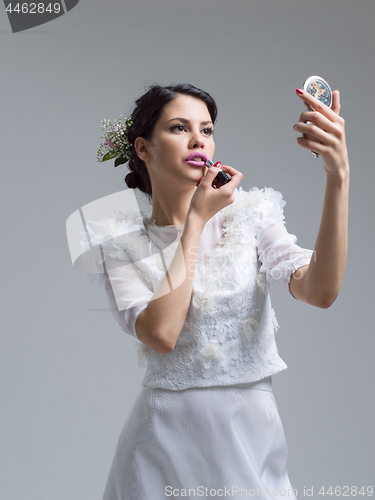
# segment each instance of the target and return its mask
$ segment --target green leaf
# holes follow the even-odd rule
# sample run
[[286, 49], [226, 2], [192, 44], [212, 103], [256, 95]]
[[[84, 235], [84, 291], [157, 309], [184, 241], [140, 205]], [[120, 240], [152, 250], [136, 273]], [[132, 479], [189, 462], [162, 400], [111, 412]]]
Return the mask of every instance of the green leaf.
[[103, 161], [101, 162], [107, 161], [115, 157], [116, 156], [115, 153], [111, 152], [107, 152], [109, 153], [106, 153], [103, 157], [101, 161]]
[[126, 158], [120, 157], [116, 159], [114, 165], [116, 167], [122, 164], [126, 163], [127, 160], [125, 159]]

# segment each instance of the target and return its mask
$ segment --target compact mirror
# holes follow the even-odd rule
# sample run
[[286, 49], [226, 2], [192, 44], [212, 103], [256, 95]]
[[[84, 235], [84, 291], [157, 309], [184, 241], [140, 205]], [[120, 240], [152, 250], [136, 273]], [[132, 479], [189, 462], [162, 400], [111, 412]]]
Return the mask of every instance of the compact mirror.
[[[328, 83], [322, 78], [318, 76], [311, 76], [304, 82], [303, 87], [303, 91], [307, 92], [330, 108], [331, 108], [332, 104], [332, 92], [330, 87]], [[310, 110], [314, 110], [310, 106], [305, 103]]]
[[[330, 86], [322, 77], [315, 75], [310, 77], [304, 82], [303, 86], [303, 90], [311, 95], [317, 99], [330, 108], [331, 108], [332, 104], [332, 92]], [[305, 102], [305, 104], [309, 111], [314, 111], [313, 107]], [[313, 155], [317, 158], [320, 156], [318, 152], [311, 151]]]

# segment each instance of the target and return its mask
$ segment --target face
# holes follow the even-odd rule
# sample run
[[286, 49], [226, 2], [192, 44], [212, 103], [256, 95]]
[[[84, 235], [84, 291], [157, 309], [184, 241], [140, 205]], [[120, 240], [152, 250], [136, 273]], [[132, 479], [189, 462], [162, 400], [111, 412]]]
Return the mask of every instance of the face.
[[152, 183], [159, 182], [184, 182], [194, 185], [206, 172], [205, 160], [213, 158], [215, 147], [213, 136], [213, 124], [206, 104], [199, 99], [189, 96], [180, 94], [174, 100], [167, 104], [155, 126], [152, 138], [148, 141], [144, 141], [144, 160], [147, 166]]

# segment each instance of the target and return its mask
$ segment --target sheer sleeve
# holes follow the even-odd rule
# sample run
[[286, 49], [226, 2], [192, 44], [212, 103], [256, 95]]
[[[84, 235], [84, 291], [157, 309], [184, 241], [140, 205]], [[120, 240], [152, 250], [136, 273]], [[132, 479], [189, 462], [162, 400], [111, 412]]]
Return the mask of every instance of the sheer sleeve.
[[153, 295], [137, 271], [134, 265], [129, 264], [124, 266], [113, 268], [100, 275], [104, 287], [106, 291], [109, 307], [113, 316], [123, 331], [133, 336], [138, 339], [135, 328], [136, 321], [139, 315], [147, 306]]
[[254, 206], [254, 213], [256, 217], [257, 234], [258, 254], [261, 263], [260, 272], [266, 272], [274, 279], [285, 289], [290, 293], [289, 285], [292, 274], [299, 268], [310, 263], [313, 254], [312, 250], [306, 249], [296, 245], [297, 237], [287, 231], [285, 225], [283, 208], [286, 203], [283, 199], [281, 193], [273, 190], [272, 188], [265, 188], [263, 198]]
[[288, 233], [282, 222], [275, 222], [268, 226], [262, 228], [258, 235], [258, 253], [262, 265], [259, 272], [267, 272], [285, 289], [290, 292], [289, 285], [292, 274], [299, 268], [310, 263], [311, 258], [313, 254], [312, 250], [302, 248], [296, 244], [297, 239], [295, 235]]
[[[100, 274], [99, 285], [104, 287], [107, 297], [110, 310], [113, 316], [123, 331], [138, 339], [135, 328], [135, 323], [141, 311], [145, 309], [153, 296], [152, 283], [148, 282], [145, 273], [141, 273], [134, 261], [140, 264], [137, 257], [140, 246], [140, 236], [142, 227], [134, 222], [133, 212], [128, 212], [124, 216], [120, 213], [116, 219], [110, 218], [96, 222], [87, 220], [86, 227], [87, 233], [80, 233], [85, 237], [81, 240], [82, 254], [77, 269], [93, 271]], [[132, 258], [128, 249], [133, 249]]]

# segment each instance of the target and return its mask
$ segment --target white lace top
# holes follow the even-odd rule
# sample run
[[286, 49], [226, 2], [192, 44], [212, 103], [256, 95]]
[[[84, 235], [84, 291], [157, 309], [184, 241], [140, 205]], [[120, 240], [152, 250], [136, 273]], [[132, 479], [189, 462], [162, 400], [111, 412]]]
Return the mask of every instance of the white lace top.
[[[268, 275], [272, 275], [287, 291], [291, 275], [300, 267], [309, 263], [313, 252], [296, 245], [297, 238], [285, 230], [283, 210], [285, 203], [280, 193], [268, 188], [261, 190], [254, 188], [247, 192], [240, 187], [234, 191], [235, 201], [223, 209], [207, 222], [200, 238], [192, 294], [186, 320], [172, 352], [160, 354], [136, 340], [140, 365], [148, 364], [142, 386], [178, 390], [194, 387], [214, 386], [253, 382], [283, 370], [287, 367], [278, 354], [275, 340], [278, 324], [270, 301]], [[100, 275], [105, 288], [112, 313], [122, 330], [136, 338], [135, 322], [141, 311], [146, 308], [164, 277], [173, 258], [184, 227], [170, 226], [158, 227], [152, 219], [137, 218], [133, 212], [119, 213], [113, 218], [97, 222], [87, 221], [87, 229], [91, 239], [90, 246], [100, 244], [102, 249], [101, 263], [105, 260], [105, 272]], [[82, 242], [82, 247], [89, 244]]]

